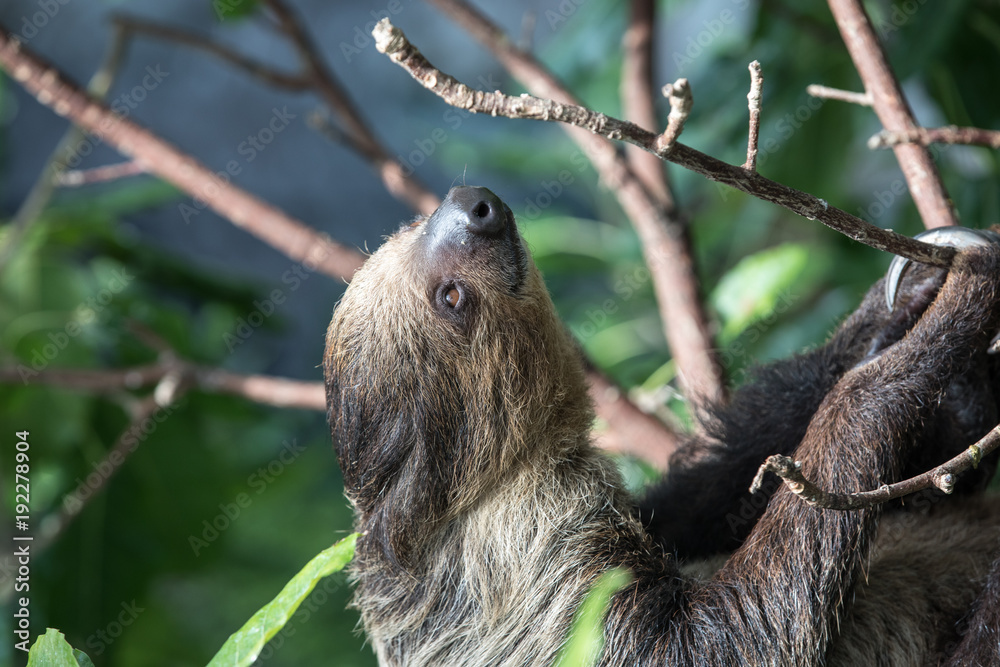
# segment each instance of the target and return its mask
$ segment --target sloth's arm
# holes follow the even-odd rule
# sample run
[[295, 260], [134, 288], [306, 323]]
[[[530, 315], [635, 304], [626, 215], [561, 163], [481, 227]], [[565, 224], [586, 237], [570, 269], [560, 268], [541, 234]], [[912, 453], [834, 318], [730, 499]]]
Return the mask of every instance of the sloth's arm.
[[[879, 509], [844, 512], [813, 509], [781, 487], [748, 537], [713, 580], [704, 584], [685, 583], [676, 577], [639, 573], [635, 582], [617, 596], [609, 618], [609, 656], [636, 660], [665, 659], [668, 664], [815, 664], [820, 660], [869, 553]], [[847, 371], [821, 403], [794, 455], [807, 477], [836, 492], [853, 492], [897, 481], [920, 429], [954, 376], [965, 372], [975, 351], [982, 350], [1000, 327], [998, 281], [1000, 274], [1000, 251], [969, 251], [958, 257], [936, 300], [909, 334], [874, 358]], [[645, 619], [660, 619], [657, 627], [649, 627]], [[644, 623], [636, 623], [635, 614], [643, 614]]]
[[820, 348], [755, 369], [746, 383], [734, 392], [728, 405], [706, 409], [705, 434], [691, 439], [672, 457], [667, 474], [647, 492], [639, 504], [641, 521], [666, 550], [685, 560], [733, 551], [742, 543], [763, 512], [770, 497], [781, 483], [776, 479], [768, 480], [763, 489], [752, 495], [748, 489], [759, 466], [771, 454], [790, 455], [800, 443], [812, 418], [822, 401], [842, 376], [864, 358], [874, 336], [884, 325], [888, 317], [882, 281], [876, 283], [857, 310], [838, 328], [829, 341]]

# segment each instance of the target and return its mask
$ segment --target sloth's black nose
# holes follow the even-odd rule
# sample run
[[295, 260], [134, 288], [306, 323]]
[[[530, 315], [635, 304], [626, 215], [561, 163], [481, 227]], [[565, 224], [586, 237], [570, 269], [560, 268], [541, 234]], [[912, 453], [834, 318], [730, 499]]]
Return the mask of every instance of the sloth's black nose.
[[493, 193], [489, 190], [481, 187], [463, 186], [452, 188], [442, 204], [442, 208], [448, 207], [457, 218], [471, 233], [486, 236], [497, 236], [505, 231], [507, 220], [503, 202]]
[[451, 189], [438, 208], [428, 219], [426, 228], [434, 243], [462, 243], [478, 240], [486, 241], [501, 239], [509, 233], [513, 221], [508, 209], [499, 197], [486, 188], [469, 186], [459, 186]]

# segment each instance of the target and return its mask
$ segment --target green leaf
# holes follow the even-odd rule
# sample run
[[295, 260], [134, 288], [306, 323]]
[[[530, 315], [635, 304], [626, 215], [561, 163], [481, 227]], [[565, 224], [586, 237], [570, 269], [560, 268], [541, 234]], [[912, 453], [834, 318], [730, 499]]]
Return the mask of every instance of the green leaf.
[[259, 5], [259, 0], [212, 0], [211, 4], [218, 20], [223, 21], [245, 18], [255, 12]]
[[74, 651], [61, 632], [52, 628], [48, 628], [45, 634], [41, 635], [30, 649], [28, 657], [28, 667], [77, 667], [78, 663], [74, 655]]
[[809, 251], [806, 246], [797, 244], [784, 244], [747, 257], [741, 261], [721, 279], [711, 296], [711, 302], [723, 321], [723, 327], [719, 337], [722, 344], [730, 342], [755, 322], [767, 316], [777, 308], [790, 290], [801, 290], [803, 279], [810, 267]]
[[262, 608], [237, 632], [231, 635], [209, 664], [209, 667], [234, 667], [251, 665], [268, 641], [278, 633], [321, 579], [343, 569], [353, 557], [358, 534], [354, 533], [317, 555], [294, 577], [290, 580], [274, 600]]
[[589, 667], [597, 662], [604, 644], [603, 629], [603, 622], [611, 596], [625, 586], [632, 578], [630, 573], [623, 569], [617, 568], [601, 575], [585, 599], [575, 615], [571, 630], [567, 642], [563, 647], [556, 662], [556, 667]]
[[73, 651], [74, 656], [79, 667], [94, 667], [94, 664], [87, 654], [80, 650], [74, 648]]

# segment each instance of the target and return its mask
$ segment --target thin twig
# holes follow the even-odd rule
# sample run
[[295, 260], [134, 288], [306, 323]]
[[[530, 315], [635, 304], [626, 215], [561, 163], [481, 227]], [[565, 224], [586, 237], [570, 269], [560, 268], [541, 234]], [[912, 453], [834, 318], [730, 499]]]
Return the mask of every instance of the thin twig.
[[835, 510], [852, 510], [870, 507], [926, 489], [934, 487], [946, 493], [952, 493], [959, 474], [978, 465], [981, 460], [988, 456], [1000, 446], [1000, 426], [997, 426], [976, 443], [948, 461], [915, 477], [873, 490], [854, 493], [833, 493], [825, 491], [802, 475], [800, 463], [786, 456], [778, 455], [771, 456], [761, 466], [750, 488], [752, 493], [761, 487], [764, 474], [770, 472], [777, 474], [789, 489], [809, 504], [816, 507]]
[[[609, 188], [640, 237], [644, 258], [651, 274], [665, 336], [678, 367], [681, 386], [687, 398], [724, 401], [726, 396], [725, 379], [700, 291], [685, 220], [676, 207], [666, 207], [654, 199], [613, 143], [584, 129], [568, 125], [563, 128], [586, 155], [597, 172], [602, 184]], [[519, 50], [503, 31], [472, 6], [461, 0], [429, 0], [461, 26], [465, 31], [488, 49], [508, 72], [534, 95], [548, 98], [559, 104], [579, 106], [579, 102], [556, 77], [530, 54]]]
[[295, 92], [313, 90], [319, 94], [345, 127], [341, 133], [346, 143], [368, 161], [376, 171], [390, 193], [425, 215], [431, 213], [439, 202], [438, 198], [412, 175], [407, 176], [402, 168], [380, 144], [330, 70], [325, 65], [308, 33], [289, 8], [281, 2], [268, 2], [277, 17], [279, 25], [291, 41], [301, 59], [302, 71], [295, 73], [280, 71], [241, 54], [230, 48], [188, 31], [121, 15], [114, 18], [117, 24], [130, 31], [192, 47], [216, 57], [244, 71], [267, 84]]
[[186, 30], [121, 14], [112, 17], [112, 22], [128, 32], [180, 44], [202, 51], [242, 70], [253, 77], [271, 85], [294, 91], [308, 90], [312, 85], [312, 79], [299, 73], [290, 73], [278, 70], [213, 41], [209, 38]]
[[376, 47], [411, 74], [416, 80], [450, 104], [469, 111], [513, 118], [524, 118], [568, 123], [611, 139], [633, 143], [666, 159], [715, 181], [724, 183], [758, 198], [775, 203], [808, 219], [818, 221], [866, 245], [935, 266], [948, 267], [955, 254], [954, 249], [927, 244], [878, 227], [830, 205], [826, 201], [711, 157], [676, 141], [667, 151], [655, 151], [656, 135], [634, 125], [579, 106], [542, 99], [525, 94], [515, 97], [473, 90], [432, 66], [423, 55], [385, 18], [375, 27]]
[[56, 176], [55, 183], [61, 187], [75, 187], [116, 180], [146, 173], [146, 169], [141, 163], [131, 160], [115, 164], [83, 170], [71, 170], [62, 172]]
[[105, 488], [113, 476], [136, 450], [148, 431], [147, 424], [153, 421], [163, 421], [155, 418], [164, 411], [168, 411], [184, 393], [185, 387], [173, 383], [168, 390], [159, 390], [172, 381], [168, 376], [163, 378], [152, 395], [130, 402], [130, 424], [121, 434], [115, 444], [94, 468], [94, 472], [86, 476], [73, 491], [66, 495], [60, 507], [42, 518], [39, 524], [39, 532], [34, 542], [34, 547], [40, 553], [53, 543], [82, 512], [89, 502]]
[[361, 153], [376, 170], [390, 194], [407, 203], [422, 214], [428, 215], [434, 211], [440, 202], [439, 198], [411, 174], [407, 175], [400, 164], [384, 149], [326, 63], [305, 25], [291, 8], [282, 0], [265, 0], [267, 6], [277, 17], [279, 25], [288, 36], [299, 55], [306, 73], [316, 91], [335, 114], [344, 127], [345, 133], [351, 136], [355, 144], [353, 148]]
[[[623, 48], [621, 94], [623, 114], [626, 119], [649, 130], [655, 130], [660, 124], [657, 119], [653, 68], [655, 44], [656, 1], [652, 0], [632, 0], [629, 23], [623, 37]], [[667, 210], [674, 208], [674, 197], [669, 185], [664, 163], [655, 156], [634, 146], [626, 146], [626, 155], [635, 174], [655, 199]]]
[[[14, 254], [28, 228], [43, 212], [54, 194], [58, 177], [67, 168], [67, 164], [74, 156], [85, 134], [76, 126], [72, 124], [64, 133], [57, 146], [50, 155], [44, 167], [8, 226], [8, 232], [0, 249], [0, 269], [2, 269]], [[97, 99], [104, 99], [117, 75], [126, 50], [128, 39], [120, 30], [116, 30], [113, 35], [110, 47], [101, 65], [89, 81], [87, 89], [90, 95]]]
[[841, 101], [862, 106], [871, 106], [872, 102], [871, 96], [867, 93], [862, 93], [838, 89], [816, 84], [812, 84], [806, 87], [807, 94], [817, 98]]
[[903, 132], [891, 132], [884, 130], [871, 137], [868, 141], [868, 148], [873, 149], [879, 149], [891, 147], [903, 143], [917, 143], [925, 146], [934, 143], [972, 145], [983, 146], [1000, 150], [1000, 131], [971, 127], [946, 126], [937, 128], [925, 128], [921, 127]]
[[24, 48], [20, 41], [0, 26], [0, 65], [40, 101], [144, 166], [148, 170], [198, 199], [234, 224], [257, 236], [288, 256], [333, 277], [348, 279], [364, 260], [360, 252], [343, 246], [253, 195], [220, 178], [199, 162], [128, 119], [115, 113], [105, 105], [92, 99], [55, 69]]
[[749, 68], [751, 79], [751, 86], [748, 95], [749, 121], [747, 159], [743, 166], [747, 171], [756, 172], [762, 93], [763, 78], [760, 63], [755, 60], [750, 63]]
[[[860, 0], [828, 0], [829, 6], [866, 91], [872, 98], [872, 107], [885, 129], [891, 132], [906, 132], [916, 129], [917, 125], [897, 79], [890, 68], [887, 58]], [[915, 204], [926, 228], [959, 224], [941, 177], [927, 148], [917, 144], [907, 143], [896, 145], [893, 149]]]
[[689, 83], [686, 78], [681, 78], [670, 84], [666, 84], [662, 90], [663, 95], [668, 98], [670, 109], [667, 121], [667, 125], [663, 132], [654, 140], [654, 157], [656, 152], [665, 152], [671, 150], [683, 130], [684, 125], [693, 106], [693, 98]]

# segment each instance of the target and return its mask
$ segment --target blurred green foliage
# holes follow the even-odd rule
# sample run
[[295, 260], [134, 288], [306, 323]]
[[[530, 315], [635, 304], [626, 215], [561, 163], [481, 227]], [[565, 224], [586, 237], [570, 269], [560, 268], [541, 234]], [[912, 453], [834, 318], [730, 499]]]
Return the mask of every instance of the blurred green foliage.
[[[201, 665], [311, 557], [350, 529], [351, 522], [322, 415], [262, 407], [239, 399], [191, 392], [140, 442], [137, 450], [58, 540], [31, 562], [33, 627], [57, 627], [98, 665]], [[231, 363], [222, 337], [267, 289], [191, 268], [183, 259], [137, 239], [123, 221], [171, 201], [177, 193], [149, 178], [60, 194], [18, 242], [17, 252], [0, 271], [0, 362], [28, 367], [117, 368], [154, 361], [156, 355], [127, 330], [127, 322], [144, 323], [188, 359], [215, 366]], [[760, 173], [910, 235], [921, 229], [913, 204], [892, 187], [899, 175], [891, 152], [870, 153], [864, 143], [879, 127], [870, 109], [810, 99], [803, 91], [811, 82], [855, 90], [860, 84], [823, 3], [670, 0], [660, 3], [661, 20], [687, 29], [661, 31], [656, 85], [686, 75], [696, 102], [681, 141], [723, 159], [741, 164], [745, 154], [747, 62], [758, 58], [765, 75]], [[564, 319], [594, 360], [626, 386], [636, 386], [685, 420], [687, 405], [668, 390], [674, 374], [639, 243], [615, 202], [558, 127], [503, 119], [483, 119], [460, 129], [435, 157], [443, 170], [516, 185], [497, 192], [509, 200]], [[748, 365], [818, 344], [885, 269], [889, 258], [787, 212], [672, 167], [668, 171], [690, 228], [703, 288], [718, 326], [720, 352], [734, 383]], [[1000, 90], [991, 84], [1000, 70], [1000, 7], [988, 0], [930, 3], [910, 0], [869, 4], [922, 123], [1000, 127]], [[45, 415], [31, 433], [33, 517], [58, 510], [64, 496], [90, 475], [128, 424], [124, 395], [94, 395], [41, 386], [0, 385], [0, 434], [22, 429], [24, 415]], [[619, 115], [620, 41], [627, 3], [589, 0], [568, 15], [558, 14], [556, 2], [540, 3], [536, 32], [539, 55], [589, 106]], [[375, 659], [354, 631], [357, 620], [343, 577], [319, 587], [262, 654], [259, 664], [371, 665]], [[947, 186], [966, 225], [983, 227], [1000, 219], [997, 153], [982, 148], [950, 147], [936, 151]], [[254, 7], [256, 2], [224, 2], [227, 19]], [[625, 465], [633, 486], [648, 478], [648, 468]], [[13, 494], [3, 493], [3, 531], [10, 525]], [[281, 336], [280, 316], [263, 325], [270, 335]], [[9, 82], [0, 77], [0, 105], [8, 101]], [[0, 665], [11, 658], [10, 648], [0, 641]], [[0, 246], [13, 234], [8, 224], [0, 228]], [[11, 582], [0, 582], [7, 604]], [[3, 160], [3, 171], [20, 168]]]

